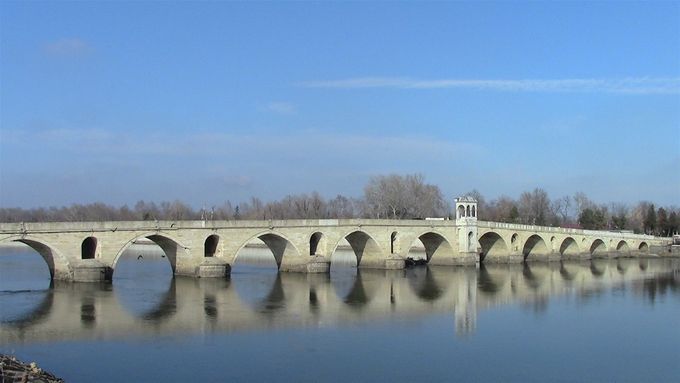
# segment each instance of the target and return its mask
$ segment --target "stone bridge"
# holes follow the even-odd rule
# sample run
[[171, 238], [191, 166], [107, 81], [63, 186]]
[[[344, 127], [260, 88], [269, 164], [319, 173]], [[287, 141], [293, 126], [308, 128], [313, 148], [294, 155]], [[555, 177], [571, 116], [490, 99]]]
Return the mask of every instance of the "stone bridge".
[[328, 272], [332, 255], [340, 245], [349, 244], [360, 268], [391, 269], [403, 268], [410, 249], [415, 244], [422, 243], [428, 263], [432, 265], [476, 265], [480, 263], [513, 263], [536, 260], [548, 261], [575, 258], [634, 256], [649, 252], [658, 252], [669, 240], [651, 236], [628, 233], [557, 228], [477, 221], [475, 204], [464, 200], [458, 202], [456, 220], [399, 220], [343, 219], [260, 221], [161, 221], [22, 223], [0, 223], [0, 243], [11, 241], [22, 242], [35, 250], [45, 259], [53, 279], [71, 281], [89, 281], [110, 280], [121, 256], [132, 243], [145, 238], [151, 240], [163, 249], [175, 274], [199, 277], [219, 277], [227, 274], [242, 249], [254, 240], [261, 240], [271, 251], [281, 271], [312, 272]]

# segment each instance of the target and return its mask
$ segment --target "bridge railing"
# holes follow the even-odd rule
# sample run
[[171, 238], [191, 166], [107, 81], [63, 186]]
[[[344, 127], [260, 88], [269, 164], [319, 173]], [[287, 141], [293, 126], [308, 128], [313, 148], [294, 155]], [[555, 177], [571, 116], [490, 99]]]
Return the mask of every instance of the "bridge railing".
[[545, 226], [508, 223], [485, 221], [477, 221], [478, 228], [503, 229], [520, 231], [543, 232], [578, 235], [595, 236], [617, 237], [622, 238], [652, 240], [657, 238], [651, 235], [629, 233], [625, 232], [589, 230], [573, 228], [568, 228]]

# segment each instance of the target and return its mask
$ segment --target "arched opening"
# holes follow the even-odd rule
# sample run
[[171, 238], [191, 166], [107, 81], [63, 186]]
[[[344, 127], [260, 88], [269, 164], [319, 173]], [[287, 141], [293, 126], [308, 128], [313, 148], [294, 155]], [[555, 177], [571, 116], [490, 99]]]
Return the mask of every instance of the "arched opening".
[[112, 280], [116, 295], [131, 313], [141, 318], [153, 316], [152, 313], [165, 304], [157, 303], [166, 301], [166, 297], [173, 284], [177, 253], [181, 247], [177, 242], [170, 238], [160, 234], [149, 234], [140, 236], [129, 241], [119, 252], [112, 264], [113, 271]]
[[630, 248], [627, 242], [623, 240], [621, 240], [617, 245], [616, 250], [619, 252], [629, 252], [630, 250]]
[[393, 231], [390, 237], [390, 252], [391, 254], [395, 254], [395, 247], [397, 239], [397, 232], [395, 231], [394, 233]]
[[482, 249], [480, 255], [480, 261], [484, 261], [488, 259], [495, 259], [499, 258], [503, 256], [508, 256], [509, 252], [508, 248], [505, 242], [500, 235], [494, 232], [487, 232], [479, 238], [479, 243]]
[[325, 252], [320, 249], [326, 246], [319, 246], [323, 239], [323, 234], [320, 232], [316, 232], [311, 235], [309, 243], [310, 247], [310, 251], [309, 255], [323, 255], [323, 252]]
[[39, 322], [48, 315], [52, 308], [53, 296], [53, 285], [51, 281], [54, 271], [54, 261], [48, 261], [52, 255], [49, 247], [34, 241], [28, 243], [15, 241], [17, 242], [3, 242], [0, 246], [0, 291], [4, 292], [0, 297], [0, 324], [16, 328], [26, 328]]
[[474, 206], [472, 206], [471, 212], [471, 216], [474, 217], [476, 217], [476, 207]]
[[270, 232], [255, 236], [243, 244], [237, 253], [234, 263], [240, 267], [253, 268], [263, 268], [288, 271], [298, 265], [307, 261], [307, 258], [303, 258], [293, 244], [286, 238], [279, 234]]
[[[20, 239], [6, 239], [4, 246], [0, 246], [0, 286], [5, 286], [4, 290], [35, 290], [44, 289], [52, 279], [70, 280], [71, 276], [70, 267], [66, 260], [51, 246], [39, 240], [24, 237]], [[8, 282], [7, 286], [1, 282]]]
[[94, 237], [87, 237], [82, 241], [81, 246], [81, 259], [85, 260], [86, 259], [94, 259], [96, 254], [97, 244], [97, 239]]
[[544, 240], [538, 235], [533, 235], [528, 238], [523, 247], [522, 253], [525, 260], [530, 259], [530, 257], [534, 257], [533, 258], [546, 256], [549, 252]]
[[214, 257], [217, 252], [219, 241], [220, 239], [218, 235], [213, 234], [207, 237], [204, 243], [204, 257]]
[[605, 243], [600, 239], [596, 239], [592, 244], [590, 248], [590, 251], [591, 255], [601, 255], [606, 253], [607, 249]]
[[411, 245], [409, 249], [408, 258], [409, 258], [415, 261], [421, 260], [430, 263], [445, 263], [437, 261], [453, 258], [455, 254], [453, 249], [449, 242], [440, 234], [432, 232], [428, 232], [419, 236]]
[[470, 217], [471, 215], [471, 210], [469, 204], [466, 208], [466, 217]]
[[113, 263], [113, 273], [112, 280], [116, 297], [123, 307], [134, 316], [144, 320], [158, 322], [173, 315], [176, 311], [175, 283], [174, 274], [178, 253], [183, 247], [170, 237], [160, 234], [147, 234], [132, 239], [120, 250]]
[[518, 238], [519, 238], [517, 233], [514, 233], [511, 237], [511, 245], [513, 250], [517, 250], [517, 244]]
[[649, 248], [648, 244], [645, 242], [641, 242], [638, 248], [639, 251], [644, 253], [648, 252]]
[[474, 236], [474, 232], [470, 231], [468, 234], [467, 239], [467, 248], [465, 248], [469, 251], [476, 251], [476, 247], [474, 242], [475, 240]]
[[580, 252], [577, 242], [571, 237], [568, 237], [563, 240], [559, 250], [561, 256], [577, 256]]
[[459, 205], [457, 209], [457, 218], [461, 218], [465, 217], [465, 207], [463, 205]]
[[380, 266], [384, 261], [384, 257], [382, 257], [382, 251], [376, 241], [368, 234], [362, 231], [355, 231], [343, 237], [345, 241], [341, 240], [339, 241], [331, 258], [331, 266], [332, 268], [335, 261], [335, 252], [341, 249], [344, 241], [348, 244], [356, 259], [356, 267], [367, 266], [365, 267]]
[[554, 236], [552, 236], [550, 240], [550, 251], [553, 252], [556, 250], [556, 237]]

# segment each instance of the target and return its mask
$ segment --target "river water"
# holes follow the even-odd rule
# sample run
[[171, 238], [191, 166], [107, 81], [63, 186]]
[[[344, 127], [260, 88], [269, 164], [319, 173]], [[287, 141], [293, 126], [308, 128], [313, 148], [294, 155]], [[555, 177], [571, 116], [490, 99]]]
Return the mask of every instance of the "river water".
[[50, 283], [48, 268], [36, 252], [18, 248], [0, 248], [0, 352], [33, 362], [70, 382], [217, 382], [228, 381], [353, 382], [487, 381], [492, 382], [680, 382], [680, 259], [621, 259], [472, 267], [419, 267], [397, 271], [358, 270], [351, 266], [351, 254], [335, 257], [330, 275], [277, 273], [265, 250], [254, 249], [235, 266], [228, 280], [173, 278], [168, 262], [156, 248], [132, 248], [116, 269], [112, 285]]

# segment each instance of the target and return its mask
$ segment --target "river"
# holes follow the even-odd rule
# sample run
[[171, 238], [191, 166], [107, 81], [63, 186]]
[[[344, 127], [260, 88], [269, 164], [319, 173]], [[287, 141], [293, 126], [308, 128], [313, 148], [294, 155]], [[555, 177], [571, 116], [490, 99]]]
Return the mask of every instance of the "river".
[[352, 253], [335, 255], [330, 275], [278, 273], [266, 249], [248, 249], [228, 279], [173, 278], [169, 264], [158, 247], [134, 246], [119, 264], [111, 284], [50, 283], [48, 268], [37, 253], [22, 247], [0, 248], [0, 351], [37, 364], [69, 382], [211, 382], [234, 381], [348, 382], [480, 381], [507, 382], [680, 382], [680, 258], [618, 259], [472, 267], [417, 267], [395, 271], [363, 270], [352, 267]]

